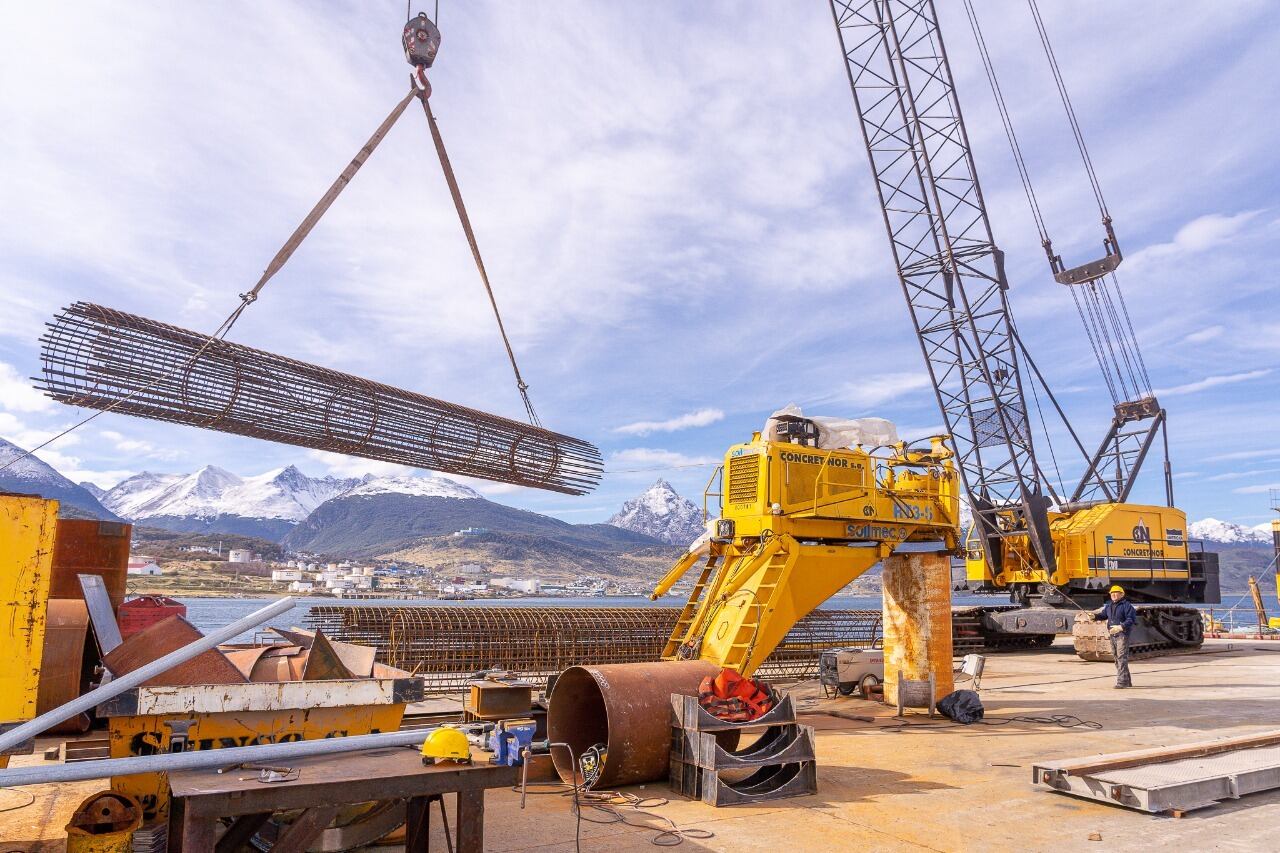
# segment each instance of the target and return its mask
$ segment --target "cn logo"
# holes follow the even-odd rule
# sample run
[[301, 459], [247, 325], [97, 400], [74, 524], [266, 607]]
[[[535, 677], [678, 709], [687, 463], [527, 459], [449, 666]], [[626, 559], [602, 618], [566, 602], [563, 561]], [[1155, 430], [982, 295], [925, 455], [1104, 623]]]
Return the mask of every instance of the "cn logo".
[[1151, 542], [1151, 537], [1149, 529], [1140, 518], [1137, 524], [1133, 529], [1132, 536], [1134, 542], [1149, 545]]

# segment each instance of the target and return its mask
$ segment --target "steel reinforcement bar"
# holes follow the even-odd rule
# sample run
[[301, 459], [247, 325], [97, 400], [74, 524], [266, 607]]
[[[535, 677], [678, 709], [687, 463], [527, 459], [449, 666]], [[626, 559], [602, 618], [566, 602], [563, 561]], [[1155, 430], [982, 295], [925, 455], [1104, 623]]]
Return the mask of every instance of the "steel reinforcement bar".
[[[588, 607], [323, 605], [310, 607], [304, 623], [335, 640], [377, 647], [378, 660], [425, 677], [427, 693], [440, 694], [461, 692], [475, 672], [496, 666], [534, 679], [558, 673], [571, 666], [650, 662], [657, 661], [681, 611], [673, 607]], [[841, 647], [871, 647], [881, 636], [881, 612], [877, 610], [817, 610], [800, 621], [757, 672], [767, 679], [798, 680], [815, 676], [820, 651]]]
[[43, 337], [41, 390], [62, 403], [189, 425], [310, 448], [570, 494], [585, 494], [599, 484], [603, 465], [598, 448], [582, 440], [285, 357], [82, 301], [57, 314]]

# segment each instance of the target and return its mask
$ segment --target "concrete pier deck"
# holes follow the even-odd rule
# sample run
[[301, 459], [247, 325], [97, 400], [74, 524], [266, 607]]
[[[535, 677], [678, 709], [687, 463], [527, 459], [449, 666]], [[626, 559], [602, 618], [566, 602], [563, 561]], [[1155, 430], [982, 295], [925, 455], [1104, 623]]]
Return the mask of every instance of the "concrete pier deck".
[[[760, 806], [717, 809], [676, 798], [650, 811], [658, 818], [628, 812], [627, 819], [641, 825], [581, 823], [582, 850], [653, 851], [652, 838], [667, 822], [714, 832], [712, 839], [685, 839], [681, 850], [736, 851], [882, 850], [993, 851], [1147, 850], [1156, 847], [1186, 850], [1255, 850], [1275, 848], [1280, 818], [1280, 791], [1258, 794], [1176, 818], [1157, 817], [1055, 793], [1031, 784], [1031, 764], [1048, 757], [1077, 757], [1280, 730], [1280, 641], [1214, 640], [1199, 653], [1133, 663], [1134, 689], [1114, 690], [1111, 664], [1078, 661], [1063, 644], [1048, 651], [989, 656], [982, 692], [989, 722], [1021, 715], [1043, 717], [1063, 713], [1102, 724], [1100, 729], [1022, 723], [961, 727], [920, 714], [899, 722], [891, 709], [855, 698], [823, 699], [815, 683], [795, 687], [805, 722], [818, 729], [819, 794]], [[498, 791], [488, 794], [485, 849], [496, 851], [574, 851], [576, 823], [568, 798], [557, 793], [532, 794], [523, 812], [516, 792]], [[23, 801], [22, 790], [36, 794], [33, 805], [0, 814], [0, 851], [61, 851], [64, 822], [81, 798], [104, 786], [85, 783], [58, 788], [0, 791], [0, 808]], [[639, 796], [669, 796], [664, 783], [628, 789]], [[874, 718], [869, 722], [840, 718], [831, 713]], [[15, 764], [39, 761], [39, 755], [16, 759]], [[587, 811], [592, 819], [609, 820], [604, 813]]]

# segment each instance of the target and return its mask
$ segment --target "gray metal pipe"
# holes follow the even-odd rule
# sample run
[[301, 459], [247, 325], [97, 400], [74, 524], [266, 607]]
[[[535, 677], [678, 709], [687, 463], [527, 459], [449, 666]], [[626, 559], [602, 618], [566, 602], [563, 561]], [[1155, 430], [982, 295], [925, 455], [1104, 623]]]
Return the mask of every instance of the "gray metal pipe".
[[41, 765], [0, 770], [0, 787], [82, 781], [138, 774], [219, 768], [242, 764], [355, 752], [382, 748], [421, 745], [433, 728], [374, 734], [184, 752], [78, 762], [67, 764]]
[[138, 686], [175, 666], [236, 637], [293, 608], [296, 602], [292, 597], [286, 597], [254, 612], [188, 645], [174, 651], [132, 672], [115, 679], [63, 705], [22, 724], [0, 735], [0, 754], [10, 750], [61, 722], [92, 709], [105, 700]]

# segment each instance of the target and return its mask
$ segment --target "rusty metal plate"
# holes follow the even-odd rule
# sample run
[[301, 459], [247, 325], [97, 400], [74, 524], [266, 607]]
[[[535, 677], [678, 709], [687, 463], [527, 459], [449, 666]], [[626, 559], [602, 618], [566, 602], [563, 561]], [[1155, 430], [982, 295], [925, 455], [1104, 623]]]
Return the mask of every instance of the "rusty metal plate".
[[[191, 643], [203, 636], [190, 622], [180, 616], [172, 616], [133, 635], [104, 657], [104, 664], [117, 677], [126, 674]], [[220, 651], [211, 649], [190, 660], [178, 665], [146, 682], [146, 686], [198, 684], [243, 683], [247, 680], [230, 660]]]
[[93, 574], [102, 577], [114, 610], [120, 606], [125, 596], [132, 525], [114, 522], [77, 519], [58, 519], [53, 554], [53, 568], [50, 598], [83, 598], [78, 574]]
[[[47, 619], [40, 669], [37, 702], [38, 713], [45, 713], [77, 698], [81, 691], [89, 616], [85, 602], [71, 599], [55, 599], [48, 602]], [[53, 732], [65, 734], [79, 734], [88, 730], [90, 722], [87, 715], [81, 714], [54, 728]]]
[[305, 681], [340, 679], [349, 679], [353, 677], [329, 641], [322, 632], [317, 631], [307, 655], [306, 663], [300, 678]]

